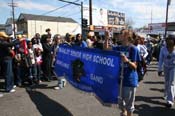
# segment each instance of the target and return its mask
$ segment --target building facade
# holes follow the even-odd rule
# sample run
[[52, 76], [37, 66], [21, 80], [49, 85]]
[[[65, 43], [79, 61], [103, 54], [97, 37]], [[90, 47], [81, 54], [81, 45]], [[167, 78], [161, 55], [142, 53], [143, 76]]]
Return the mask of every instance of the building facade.
[[[5, 25], [5, 31], [8, 35], [13, 36], [14, 34], [14, 30], [13, 32], [14, 27], [13, 20], [12, 18], [8, 18]], [[17, 31], [16, 18], [15, 21], [15, 34]]]
[[[148, 32], [151, 33], [160, 34], [164, 34], [165, 33], [165, 29], [166, 25], [165, 23], [151, 23], [153, 24], [148, 24]], [[175, 22], [168, 22], [167, 25], [167, 32], [168, 34], [175, 33]]]
[[5, 33], [5, 25], [4, 24], [0, 24], [0, 31], [4, 31]]
[[43, 34], [47, 32], [44, 31], [48, 28], [52, 29], [51, 30], [52, 35], [57, 34], [59, 34], [63, 36], [67, 33], [76, 34], [81, 32], [80, 26], [77, 22], [70, 18], [59, 17], [45, 16], [40, 15], [26, 14], [20, 14], [20, 15], [17, 22], [18, 29], [18, 33], [25, 34], [30, 39], [37, 33]]

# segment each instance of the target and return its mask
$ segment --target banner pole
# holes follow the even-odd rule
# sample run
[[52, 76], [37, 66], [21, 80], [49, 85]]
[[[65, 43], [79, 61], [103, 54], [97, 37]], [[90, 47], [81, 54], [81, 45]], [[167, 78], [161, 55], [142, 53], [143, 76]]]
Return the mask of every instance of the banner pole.
[[120, 85], [119, 92], [118, 101], [119, 107], [122, 103], [122, 93], [123, 85], [123, 81], [124, 75], [123, 77], [124, 71], [124, 63], [125, 62], [121, 61], [122, 63], [121, 67], [120, 80]]

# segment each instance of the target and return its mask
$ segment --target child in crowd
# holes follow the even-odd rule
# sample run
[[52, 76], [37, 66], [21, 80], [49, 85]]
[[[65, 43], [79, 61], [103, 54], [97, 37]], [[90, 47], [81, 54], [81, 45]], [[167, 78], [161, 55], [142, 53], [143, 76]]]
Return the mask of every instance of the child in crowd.
[[33, 82], [37, 83], [35, 82], [37, 82], [36, 76], [37, 74], [36, 70], [37, 72], [36, 67], [36, 58], [32, 43], [30, 40], [28, 43], [28, 53], [29, 51], [28, 58], [28, 63], [29, 65], [28, 70], [29, 76], [28, 74], [29, 80], [29, 84], [31, 85], [35, 84]]
[[41, 65], [43, 61], [42, 60], [41, 49], [37, 48], [39, 49], [35, 49], [36, 57], [36, 63], [37, 75], [37, 79], [38, 83], [39, 83], [43, 82], [41, 80]]

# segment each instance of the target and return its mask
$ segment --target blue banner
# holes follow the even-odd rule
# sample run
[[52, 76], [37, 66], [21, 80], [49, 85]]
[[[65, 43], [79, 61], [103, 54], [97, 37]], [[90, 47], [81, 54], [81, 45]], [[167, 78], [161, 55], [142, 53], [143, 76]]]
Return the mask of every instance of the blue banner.
[[55, 69], [56, 75], [61, 76], [66, 75], [66, 79], [75, 87], [86, 92], [93, 92], [102, 102], [107, 103], [117, 103], [118, 93], [119, 87], [118, 82], [120, 74], [119, 75], [120, 63], [120, 59], [119, 54], [118, 52], [110, 51], [105, 51], [94, 49], [83, 48], [66, 46], [67, 45], [60, 45], [56, 60]]

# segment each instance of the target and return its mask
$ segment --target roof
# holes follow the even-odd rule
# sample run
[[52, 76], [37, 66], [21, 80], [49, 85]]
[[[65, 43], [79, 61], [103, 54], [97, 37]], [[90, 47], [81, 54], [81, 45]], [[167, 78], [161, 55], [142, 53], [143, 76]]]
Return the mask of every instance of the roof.
[[5, 31], [5, 24], [0, 24], [0, 31]]
[[27, 14], [21, 13], [18, 19], [19, 20], [23, 19], [27, 21], [28, 20], [34, 20], [45, 21], [60, 22], [65, 22], [78, 23], [76, 21], [71, 18], [60, 17], [48, 16], [41, 15]]
[[[6, 21], [6, 24], [13, 24], [13, 19], [12, 18], [8, 18]], [[17, 20], [18, 19], [15, 19], [15, 23]]]

